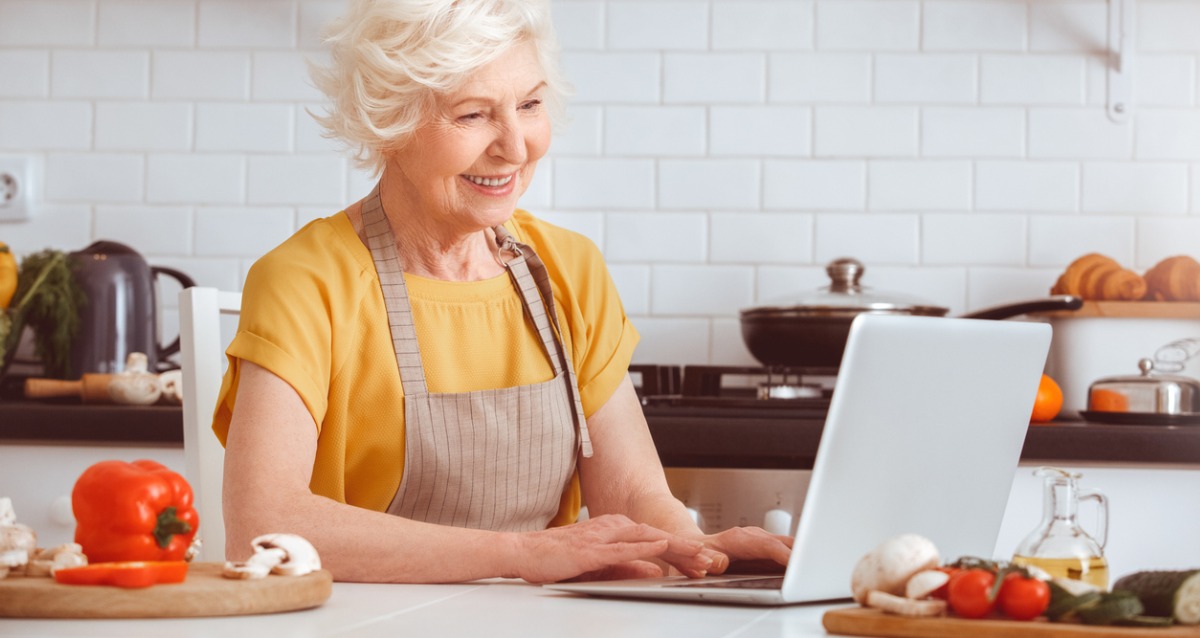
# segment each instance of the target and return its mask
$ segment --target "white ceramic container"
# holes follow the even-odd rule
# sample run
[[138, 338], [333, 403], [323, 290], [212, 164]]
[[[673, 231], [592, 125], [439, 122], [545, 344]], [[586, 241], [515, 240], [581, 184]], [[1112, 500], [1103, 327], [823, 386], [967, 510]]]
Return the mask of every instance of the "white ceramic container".
[[[1054, 332], [1045, 372], [1056, 380], [1063, 389], [1064, 403], [1059, 419], [1081, 419], [1079, 412], [1087, 409], [1088, 389], [1091, 383], [1104, 377], [1139, 374], [1138, 361], [1143, 358], [1153, 358], [1159, 348], [1179, 339], [1200, 338], [1200, 303], [1156, 302], [1087, 302], [1082, 310], [1072, 313], [1050, 313], [1037, 319], [1051, 323]], [[1181, 374], [1200, 379], [1200, 356], [1189, 361]]]

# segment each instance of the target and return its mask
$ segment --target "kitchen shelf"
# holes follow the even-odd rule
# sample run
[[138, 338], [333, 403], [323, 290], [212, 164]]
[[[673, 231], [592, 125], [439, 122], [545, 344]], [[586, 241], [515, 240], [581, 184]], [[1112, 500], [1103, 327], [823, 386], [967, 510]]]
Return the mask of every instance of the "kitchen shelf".
[[177, 406], [147, 406], [85, 405], [75, 402], [0, 401], [0, 443], [105, 444], [169, 444], [182, 447], [182, 409]]
[[[665, 467], [783, 468], [811, 469], [823, 424], [821, 420], [742, 419], [735, 423], [706, 423], [683, 417], [658, 417], [648, 414], [649, 427]], [[1030, 426], [1022, 452], [1022, 462], [1068, 463], [1123, 463], [1137, 465], [1200, 465], [1200, 426], [1179, 426], [1115, 425], [1064, 421], [1050, 424]]]
[[[661, 415], [648, 408], [646, 412], [650, 430], [665, 467], [808, 469], [812, 467], [824, 420], [800, 414], [793, 418], [742, 418], [734, 420], [685, 415]], [[105, 445], [151, 445], [182, 446], [182, 410], [177, 406], [136, 406], [90, 405], [66, 402], [53, 403], [12, 400], [0, 402], [0, 444]], [[1142, 465], [1200, 465], [1200, 426], [1115, 425], [1068, 421], [1030, 427], [1021, 457], [1024, 462], [1115, 463]]]

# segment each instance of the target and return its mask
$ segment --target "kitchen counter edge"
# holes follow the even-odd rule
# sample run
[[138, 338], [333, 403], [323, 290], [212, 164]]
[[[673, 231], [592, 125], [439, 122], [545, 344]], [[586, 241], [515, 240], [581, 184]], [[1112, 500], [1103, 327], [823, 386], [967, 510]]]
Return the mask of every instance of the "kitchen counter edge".
[[[660, 415], [647, 411], [647, 421], [665, 467], [718, 467], [811, 469], [824, 421], [813, 418], [782, 419], [748, 418], [723, 423], [716, 420]], [[0, 402], [0, 444], [21, 445], [112, 445], [181, 447], [182, 443], [182, 410], [176, 406], [132, 406], [63, 404], [12, 401]], [[1200, 426], [1114, 425], [1064, 421], [1043, 425], [1031, 425], [1022, 452], [1022, 461], [1089, 462], [1180, 465], [1200, 464]]]

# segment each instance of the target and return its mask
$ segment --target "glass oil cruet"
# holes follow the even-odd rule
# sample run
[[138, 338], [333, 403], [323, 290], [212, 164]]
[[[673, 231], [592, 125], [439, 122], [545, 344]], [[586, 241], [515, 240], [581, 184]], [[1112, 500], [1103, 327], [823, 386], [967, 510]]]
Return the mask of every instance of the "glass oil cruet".
[[[1013, 557], [1013, 564], [1037, 566], [1052, 576], [1083, 581], [1104, 589], [1108, 588], [1108, 564], [1102, 553], [1106, 542], [1108, 522], [1108, 500], [1099, 490], [1080, 490], [1077, 484], [1081, 474], [1052, 467], [1040, 467], [1033, 473], [1044, 479], [1044, 505], [1042, 522], [1018, 545]], [[1079, 501], [1095, 500], [1099, 511], [1098, 528], [1094, 537], [1083, 530], [1076, 519]]]

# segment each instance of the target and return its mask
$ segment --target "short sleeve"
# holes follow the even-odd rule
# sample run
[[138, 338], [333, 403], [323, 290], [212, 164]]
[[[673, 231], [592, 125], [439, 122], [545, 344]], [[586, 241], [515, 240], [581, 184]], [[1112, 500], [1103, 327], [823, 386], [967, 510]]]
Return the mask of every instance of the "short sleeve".
[[215, 416], [214, 429], [223, 441], [236, 397], [242, 361], [252, 362], [268, 370], [288, 383], [302, 399], [319, 428], [325, 417], [334, 362], [333, 307], [341, 307], [352, 288], [353, 270], [340, 265], [330, 247], [335, 245], [317, 228], [305, 233], [300, 233], [256, 262], [249, 271], [244, 286], [238, 330], [226, 352], [230, 365], [223, 383]]
[[589, 417], [603, 406], [614, 393], [627, 374], [639, 337], [638, 333], [625, 313], [614, 283], [602, 259], [597, 259], [591, 267], [585, 294], [581, 295], [582, 313], [588, 320], [584, 333], [587, 337], [586, 347], [577, 347], [574, 362], [576, 368], [585, 417]]

